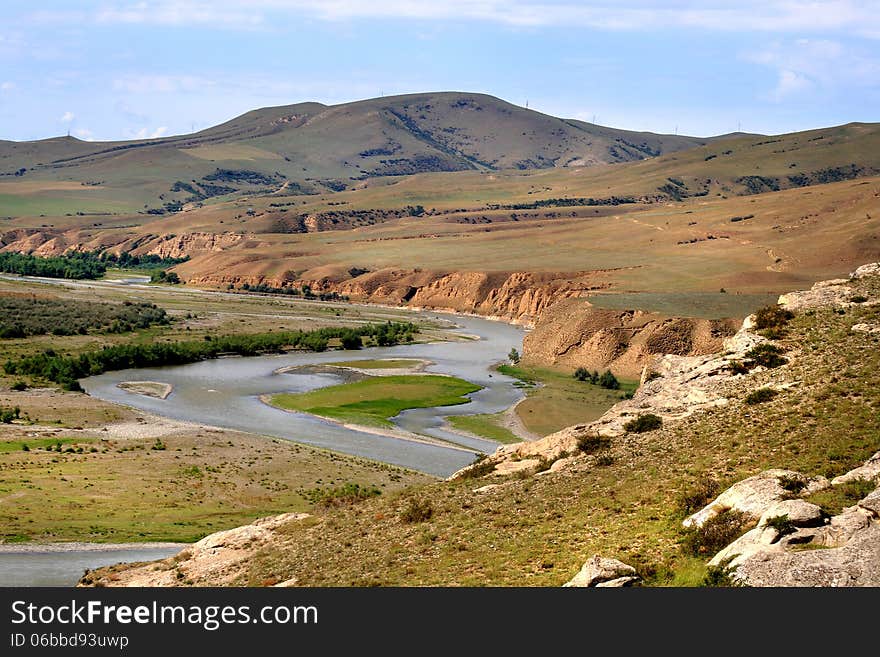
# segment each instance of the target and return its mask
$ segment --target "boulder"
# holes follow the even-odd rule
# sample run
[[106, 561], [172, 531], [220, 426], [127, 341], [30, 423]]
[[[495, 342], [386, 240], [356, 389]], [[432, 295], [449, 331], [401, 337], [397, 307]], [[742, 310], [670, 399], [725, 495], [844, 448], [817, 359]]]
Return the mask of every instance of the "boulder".
[[[616, 559], [602, 557], [595, 555], [586, 562], [581, 569], [570, 581], [562, 586], [567, 587], [598, 587], [603, 585], [607, 587], [629, 586], [639, 579], [634, 568]], [[619, 580], [628, 580], [623, 582]]]
[[700, 527], [708, 520], [723, 512], [730, 510], [740, 511], [754, 520], [759, 520], [764, 513], [778, 503], [792, 497], [793, 493], [785, 488], [780, 481], [787, 479], [801, 479], [805, 484], [803, 492], [814, 492], [828, 486], [828, 482], [824, 477], [810, 478], [796, 471], [780, 469], [770, 469], [736, 483], [722, 493], [703, 509], [685, 519], [683, 523], [685, 527]]
[[880, 471], [880, 452], [877, 452], [862, 465], [844, 474], [832, 479], [831, 484], [835, 486], [853, 481], [862, 479], [876, 482]]

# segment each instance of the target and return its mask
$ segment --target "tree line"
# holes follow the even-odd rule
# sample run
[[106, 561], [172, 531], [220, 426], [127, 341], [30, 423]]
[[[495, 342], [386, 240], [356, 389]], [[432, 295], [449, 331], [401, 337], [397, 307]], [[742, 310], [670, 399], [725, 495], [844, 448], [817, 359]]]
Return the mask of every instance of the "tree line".
[[338, 339], [343, 349], [360, 349], [365, 338], [371, 338], [379, 347], [412, 341], [419, 328], [410, 322], [389, 322], [382, 324], [368, 324], [357, 327], [328, 327], [307, 331], [230, 335], [214, 337], [208, 335], [201, 341], [141, 343], [109, 346], [75, 356], [58, 354], [51, 348], [39, 354], [6, 361], [4, 368], [5, 374], [28, 376], [49, 380], [68, 390], [82, 390], [77, 380], [115, 370], [185, 364], [227, 355], [252, 356], [268, 353], [278, 353], [290, 349], [313, 351], [325, 351], [331, 339]]

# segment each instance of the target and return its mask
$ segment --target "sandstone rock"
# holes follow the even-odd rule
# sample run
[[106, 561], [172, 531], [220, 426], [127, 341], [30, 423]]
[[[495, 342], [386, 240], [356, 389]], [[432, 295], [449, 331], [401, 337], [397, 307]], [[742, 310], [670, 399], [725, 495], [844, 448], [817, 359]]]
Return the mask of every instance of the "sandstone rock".
[[[616, 559], [602, 557], [595, 555], [585, 563], [581, 569], [570, 581], [562, 586], [567, 587], [594, 587], [606, 582], [614, 582], [621, 579], [631, 580], [629, 584], [638, 579], [634, 568]], [[618, 583], [610, 586], [624, 586], [628, 583]]]
[[501, 484], [488, 484], [483, 486], [476, 488], [472, 490], [473, 493], [480, 494], [488, 492], [497, 488], [501, 486]]
[[850, 274], [850, 278], [857, 279], [873, 275], [880, 275], [880, 262], [876, 262], [863, 265], [857, 268], [854, 272]]
[[780, 478], [802, 479], [807, 484], [805, 490], [811, 492], [827, 486], [827, 481], [823, 478], [809, 478], [795, 471], [779, 469], [770, 469], [736, 483], [726, 490], [707, 506], [683, 521], [684, 527], [702, 526], [707, 520], [727, 510], [734, 510], [742, 512], [756, 520], [779, 502], [791, 496], [791, 492], [785, 489], [780, 482]]
[[[824, 517], [820, 507], [802, 500], [784, 500], [771, 505], [761, 516], [757, 526], [744, 534], [714, 556], [709, 562], [709, 566], [717, 566], [731, 557], [730, 566], [736, 566], [744, 560], [758, 553], [769, 552], [782, 552], [789, 545], [780, 541], [791, 534], [782, 536], [777, 529], [767, 524], [770, 519], [778, 517], [786, 517], [797, 528], [809, 528], [822, 524]], [[800, 543], [811, 542], [814, 537], [810, 534], [809, 541], [806, 534], [798, 538]]]
[[196, 584], [206, 581], [215, 586], [231, 583], [243, 571], [248, 560], [261, 548], [275, 539], [275, 531], [288, 523], [309, 517], [308, 513], [288, 513], [259, 519], [251, 524], [211, 534], [185, 549], [175, 556], [161, 561], [127, 567], [122, 572], [104, 576], [104, 568], [91, 573], [89, 578], [92, 584], [139, 587], [146, 586], [177, 586], [185, 581]]
[[877, 481], [878, 475], [880, 475], [880, 452], [877, 452], [864, 464], [844, 474], [832, 479], [831, 483], [835, 486], [857, 480]]
[[622, 577], [607, 581], [598, 583], [594, 586], [597, 588], [609, 588], [630, 587], [640, 581], [640, 578], [636, 576], [630, 576], [628, 577]]
[[876, 517], [880, 517], [880, 489], [873, 492], [859, 502], [858, 506], [873, 514]]
[[839, 547], [798, 551], [775, 550], [758, 552], [740, 560], [735, 572], [735, 577], [750, 586], [788, 587], [839, 586], [880, 586], [880, 524], [875, 520], [853, 535], [846, 543]]
[[857, 332], [861, 332], [871, 334], [880, 334], [880, 325], [864, 323], [859, 323], [851, 326], [851, 331]]

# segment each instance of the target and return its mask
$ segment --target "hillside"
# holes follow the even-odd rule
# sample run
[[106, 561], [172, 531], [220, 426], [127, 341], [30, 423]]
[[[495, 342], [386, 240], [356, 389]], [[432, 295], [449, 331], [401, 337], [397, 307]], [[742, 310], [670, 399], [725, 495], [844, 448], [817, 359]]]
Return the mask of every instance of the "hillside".
[[174, 209], [187, 202], [199, 202], [237, 192], [262, 193], [275, 191], [321, 193], [349, 188], [368, 178], [443, 171], [530, 169], [592, 165], [639, 160], [704, 144], [707, 140], [681, 136], [632, 132], [561, 119], [516, 106], [488, 95], [450, 92], [387, 97], [329, 106], [307, 103], [254, 110], [215, 127], [189, 135], [125, 142], [84, 142], [68, 136], [29, 142], [0, 142], [0, 181], [11, 178], [16, 182], [50, 181], [84, 184], [94, 194], [82, 194], [81, 211], [115, 210], [127, 204], [128, 211]]
[[[730, 585], [731, 573], [706, 568], [710, 558], [742, 534], [735, 546], [750, 551], [738, 566], [745, 581], [757, 586], [878, 585], [878, 422], [880, 263], [860, 268], [852, 278], [828, 282], [779, 300], [795, 315], [777, 317], [773, 332], [758, 330], [750, 319], [726, 345], [726, 352], [700, 357], [664, 357], [656, 362], [657, 377], [641, 387], [633, 399], [621, 402], [596, 422], [575, 426], [536, 442], [510, 445], [451, 480], [308, 515], [285, 515], [208, 537], [173, 558], [153, 564], [113, 567], [86, 574], [82, 585], [333, 585], [560, 585], [572, 579], [586, 560], [596, 555], [618, 559], [633, 567], [615, 566], [629, 578], [616, 585]], [[752, 347], [763, 344], [778, 348], [784, 360], [737, 370], [731, 364], [749, 362]], [[655, 412], [662, 422], [650, 430], [623, 427], [623, 422]], [[684, 528], [684, 519], [704, 523], [706, 530]], [[724, 518], [728, 525], [708, 525], [713, 514]]]

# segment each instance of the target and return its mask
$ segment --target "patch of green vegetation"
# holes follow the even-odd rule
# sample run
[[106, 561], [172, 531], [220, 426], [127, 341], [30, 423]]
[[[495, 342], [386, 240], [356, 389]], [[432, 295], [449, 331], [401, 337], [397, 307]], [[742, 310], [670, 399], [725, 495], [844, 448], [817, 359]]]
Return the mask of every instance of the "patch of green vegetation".
[[22, 275], [36, 276], [54, 278], [81, 279], [96, 279], [102, 277], [107, 268], [90, 253], [73, 253], [61, 256], [43, 257], [12, 252], [2, 252], [0, 256], [0, 271]]
[[328, 508], [355, 504], [364, 500], [380, 495], [381, 491], [378, 487], [370, 485], [366, 486], [349, 482], [341, 486], [333, 487], [319, 487], [311, 489], [305, 492], [304, 496], [317, 506]]
[[766, 402], [776, 397], [780, 392], [776, 390], [768, 387], [763, 387], [749, 393], [745, 399], [745, 403], [749, 405], [754, 405]]
[[663, 423], [662, 418], [654, 414], [650, 413], [641, 415], [625, 423], [623, 428], [628, 432], [637, 433], [642, 433], [655, 430], [661, 428]]
[[844, 508], [855, 505], [876, 489], [877, 485], [874, 481], [866, 479], [857, 479], [816, 492], [806, 498], [810, 502], [819, 505], [828, 516], [839, 515]]
[[614, 404], [631, 395], [639, 385], [636, 381], [618, 380], [619, 390], [609, 389], [596, 385], [586, 385], [572, 377], [570, 373], [542, 367], [501, 365], [497, 368], [500, 373], [516, 378], [521, 382], [527, 396], [516, 408], [516, 413], [529, 431], [540, 436], [544, 436], [572, 425], [597, 419]]
[[764, 526], [774, 529], [780, 537], [797, 532], [797, 527], [796, 526], [786, 513], [785, 514], [768, 518], [763, 522]]
[[332, 327], [303, 331], [217, 336], [204, 335], [204, 341], [132, 343], [107, 347], [98, 351], [85, 352], [76, 357], [59, 355], [50, 349], [41, 354], [5, 361], [4, 370], [7, 375], [25, 375], [43, 378], [58, 383], [66, 390], [80, 390], [78, 379], [108, 371], [138, 367], [148, 367], [195, 362], [231, 354], [245, 356], [281, 352], [287, 349], [300, 349], [312, 351], [325, 351], [331, 339], [339, 339], [343, 346], [356, 342], [359, 347], [362, 336], [370, 336], [377, 340], [381, 339], [388, 344], [395, 344], [397, 339], [418, 330], [412, 323], [388, 322], [384, 324], [366, 324], [356, 328]]
[[151, 303], [133, 303], [129, 301], [119, 304], [64, 300], [44, 297], [0, 294], [0, 338], [19, 338], [50, 333], [58, 336], [88, 333], [91, 329], [99, 332], [122, 333], [157, 325], [166, 325], [171, 322], [165, 310]]
[[782, 356], [783, 350], [779, 347], [775, 345], [767, 343], [763, 343], [753, 347], [743, 355], [753, 363], [768, 368], [775, 368], [786, 364], [788, 360]]
[[710, 557], [728, 545], [744, 533], [749, 527], [750, 523], [747, 516], [739, 511], [728, 509], [708, 519], [700, 526], [695, 526], [684, 531], [684, 537], [682, 543], [682, 548], [685, 553], [695, 556], [701, 556]]
[[611, 439], [597, 434], [588, 434], [581, 436], [577, 439], [577, 447], [579, 451], [588, 454], [593, 454], [602, 450], [608, 449], [611, 445]]
[[457, 429], [506, 444], [521, 442], [520, 438], [507, 428], [498, 424], [504, 419], [504, 412], [494, 414], [458, 415], [449, 416], [446, 418], [450, 425]]
[[96, 443], [96, 439], [80, 438], [34, 438], [26, 437], [26, 438], [15, 440], [6, 440], [0, 441], [0, 452], [6, 453], [10, 452], [40, 450], [53, 452], [64, 453], [69, 449], [71, 454], [77, 452], [77, 448], [90, 449]]
[[375, 377], [298, 394], [279, 394], [271, 397], [270, 403], [286, 410], [305, 412], [345, 422], [374, 426], [392, 426], [390, 419], [405, 410], [412, 408], [426, 408], [464, 404], [470, 401], [465, 395], [480, 390], [480, 386], [458, 378], [438, 375], [396, 375], [384, 377]]
[[399, 514], [400, 521], [408, 524], [421, 523], [430, 520], [434, 513], [434, 507], [430, 500], [422, 498], [410, 497]]

